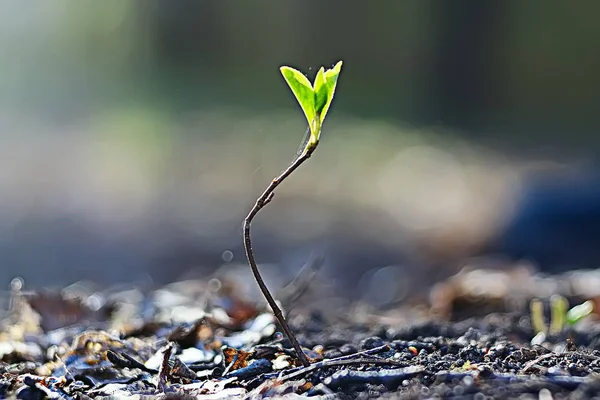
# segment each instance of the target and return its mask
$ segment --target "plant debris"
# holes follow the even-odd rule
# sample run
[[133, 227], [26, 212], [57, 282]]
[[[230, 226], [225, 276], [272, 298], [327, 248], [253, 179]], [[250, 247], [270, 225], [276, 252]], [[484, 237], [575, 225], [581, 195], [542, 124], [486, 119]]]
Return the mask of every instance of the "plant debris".
[[[409, 321], [372, 314], [370, 319], [353, 317], [350, 306], [345, 317], [329, 321], [315, 310], [289, 320], [311, 365], [303, 366], [272, 314], [241, 294], [245, 291], [223, 278], [221, 282], [185, 281], [152, 290], [130, 289], [119, 291], [80, 291], [77, 297], [67, 291], [27, 293], [20, 289], [8, 292], [10, 307], [3, 317], [0, 334], [0, 396], [23, 399], [141, 398], [259, 399], [268, 397], [371, 398], [491, 397], [512, 398], [527, 394], [541, 398], [563, 397], [588, 398], [600, 390], [600, 327], [593, 313], [575, 325], [568, 324], [539, 343], [531, 343], [536, 334], [526, 301], [521, 308], [500, 307], [496, 291], [490, 291], [489, 304], [484, 293], [473, 296], [458, 292], [460, 278], [475, 279], [464, 272], [448, 280], [455, 294], [443, 306], [438, 295], [429, 316]], [[598, 298], [596, 293], [571, 293], [560, 293], [572, 305]], [[484, 315], [464, 315], [476, 305], [493, 311]], [[449, 314], [467, 317], [455, 321], [435, 313], [441, 308]], [[520, 284], [529, 291], [522, 298], [545, 298], [531, 291], [531, 286]], [[479, 271], [476, 279], [485, 279], [486, 271]], [[497, 270], [488, 275], [499, 283]]]

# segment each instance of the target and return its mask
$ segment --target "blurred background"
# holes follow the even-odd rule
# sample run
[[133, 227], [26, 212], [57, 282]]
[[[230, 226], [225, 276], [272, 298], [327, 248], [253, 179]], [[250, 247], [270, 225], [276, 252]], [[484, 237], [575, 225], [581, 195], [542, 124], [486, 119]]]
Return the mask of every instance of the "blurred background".
[[205, 276], [220, 268], [247, 272], [241, 237], [241, 222], [266, 184], [292, 160], [304, 133], [304, 117], [277, 69], [287, 64], [313, 75], [320, 66], [345, 61], [320, 147], [311, 160], [279, 188], [274, 202], [258, 216], [253, 226], [256, 255], [272, 285], [280, 286], [294, 277], [312, 253], [325, 256], [319, 279], [350, 298], [365, 288], [393, 283], [396, 298], [458, 271], [472, 257], [498, 257], [504, 260], [525, 260], [545, 272], [596, 266], [600, 260], [600, 177], [597, 166], [600, 120], [599, 2], [578, 4], [507, 1], [387, 1], [383, 2], [291, 0], [284, 2], [261, 0], [250, 2], [119, 0], [98, 2], [38, 1], [28, 4], [16, 1], [0, 1], [0, 288], [19, 275], [28, 287], [63, 286], [84, 278], [103, 284], [144, 280], [159, 284], [193, 276]]

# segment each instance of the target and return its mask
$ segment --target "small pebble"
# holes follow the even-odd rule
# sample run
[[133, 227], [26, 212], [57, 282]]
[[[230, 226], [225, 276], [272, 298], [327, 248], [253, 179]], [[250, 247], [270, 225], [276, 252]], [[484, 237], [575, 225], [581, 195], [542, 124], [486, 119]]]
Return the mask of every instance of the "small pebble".
[[382, 338], [378, 337], [379, 336], [375, 336], [373, 337], [367, 338], [361, 341], [360, 346], [363, 350], [369, 350], [378, 347], [383, 346], [385, 343]]
[[342, 352], [338, 349], [336, 348], [332, 348], [334, 349], [328, 349], [324, 351], [323, 356], [326, 359], [330, 359], [339, 357], [343, 356]]
[[340, 352], [345, 355], [353, 354], [358, 352], [358, 348], [350, 344], [343, 344], [339, 349]]

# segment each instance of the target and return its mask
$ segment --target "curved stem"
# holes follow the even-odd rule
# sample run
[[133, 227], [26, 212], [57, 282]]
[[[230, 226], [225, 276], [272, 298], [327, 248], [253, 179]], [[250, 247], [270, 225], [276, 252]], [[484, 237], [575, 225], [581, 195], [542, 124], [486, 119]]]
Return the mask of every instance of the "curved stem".
[[275, 316], [295, 350], [300, 361], [305, 367], [310, 365], [309, 360], [303, 352], [299, 343], [287, 323], [282, 312], [266, 285], [258, 269], [252, 247], [250, 229], [252, 220], [260, 210], [268, 204], [273, 198], [275, 189], [292, 173], [305, 161], [309, 159], [316, 147], [316, 145], [310, 147], [293, 161], [291, 165], [272, 181], [256, 202], [245, 219], [243, 226], [244, 244], [247, 258], [253, 274], [263, 295], [265, 297]]

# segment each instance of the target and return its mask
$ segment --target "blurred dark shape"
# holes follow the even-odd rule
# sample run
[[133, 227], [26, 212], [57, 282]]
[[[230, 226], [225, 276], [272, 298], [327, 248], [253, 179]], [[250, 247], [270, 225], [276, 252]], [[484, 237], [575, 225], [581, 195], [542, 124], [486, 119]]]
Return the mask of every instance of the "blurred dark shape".
[[31, 293], [26, 298], [33, 310], [40, 315], [40, 327], [46, 332], [76, 324], [83, 324], [88, 326], [92, 326], [96, 323], [106, 320], [111, 315], [114, 310], [114, 305], [104, 305], [99, 309], [90, 308], [83, 299], [75, 297], [67, 297], [60, 293], [45, 291]]
[[578, 268], [597, 268], [600, 264], [600, 174], [598, 169], [591, 169], [584, 173], [563, 175], [544, 174], [531, 177], [525, 187], [522, 199], [512, 220], [507, 227], [489, 247], [486, 251], [504, 254], [517, 259], [527, 259], [538, 265], [540, 269], [550, 272], [558, 272]]

